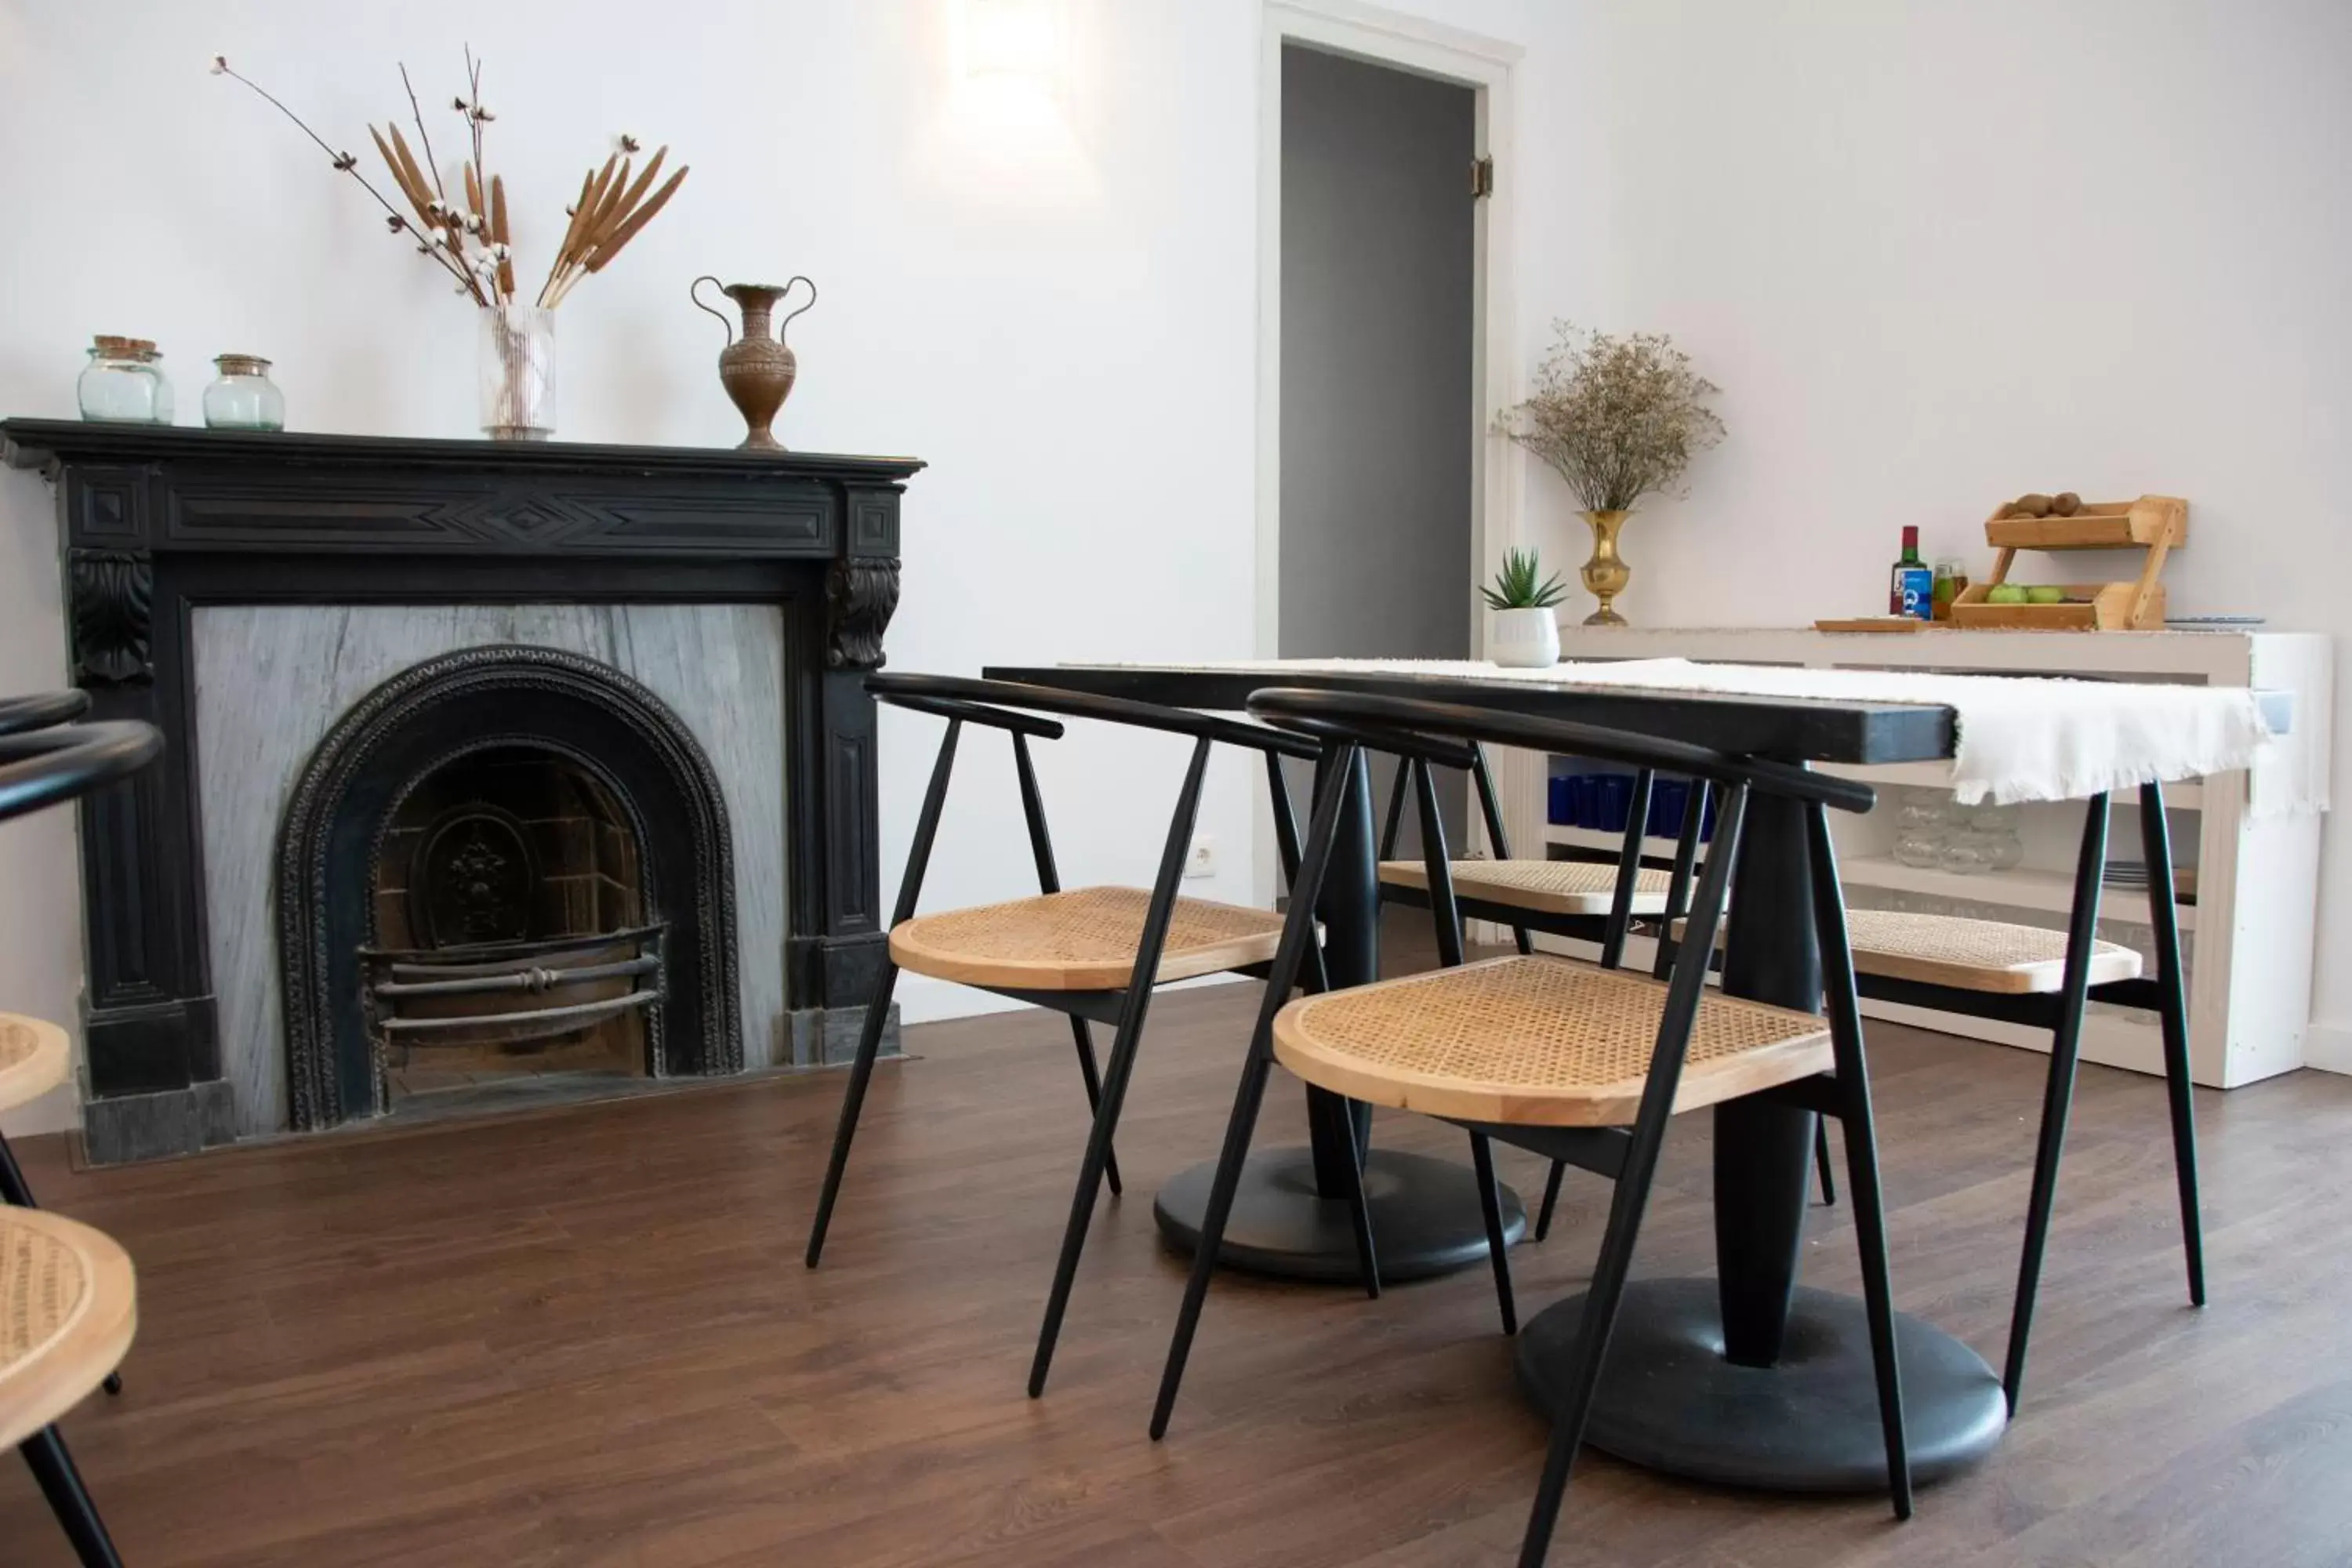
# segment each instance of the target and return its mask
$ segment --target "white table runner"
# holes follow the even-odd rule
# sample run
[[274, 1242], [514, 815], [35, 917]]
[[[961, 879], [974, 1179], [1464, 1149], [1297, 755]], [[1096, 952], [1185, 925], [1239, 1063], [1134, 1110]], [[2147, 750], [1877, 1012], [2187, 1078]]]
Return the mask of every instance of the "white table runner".
[[[1951, 763], [1950, 787], [1963, 804], [2056, 800], [2245, 768], [2272, 742], [2257, 695], [2249, 689], [2149, 683], [1704, 663], [1677, 658], [1562, 663], [1544, 668], [1506, 668], [1486, 661], [1336, 658], [1228, 661], [1184, 668], [1264, 673], [1276, 684], [1284, 671], [1413, 675], [1536, 685], [1945, 706], [1958, 714], [1958, 752]], [[2324, 803], [2296, 801], [2289, 808], [2324, 808]]]

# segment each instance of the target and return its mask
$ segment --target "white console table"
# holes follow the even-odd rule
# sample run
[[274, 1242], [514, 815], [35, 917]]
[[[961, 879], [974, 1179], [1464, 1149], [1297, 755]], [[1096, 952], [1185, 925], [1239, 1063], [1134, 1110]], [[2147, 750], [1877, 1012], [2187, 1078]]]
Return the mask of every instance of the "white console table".
[[[2293, 694], [2293, 729], [2256, 767], [2167, 787], [2178, 861], [2196, 869], [2196, 900], [2178, 911], [2189, 954], [2192, 1070], [2198, 1083], [2229, 1089], [2302, 1067], [2310, 999], [2322, 812], [2327, 800], [2332, 662], [2328, 638], [2319, 635], [2214, 632], [2101, 634], [1939, 630], [1910, 635], [1825, 634], [1808, 630], [1595, 628], [1562, 626], [1562, 657], [1572, 661], [1679, 657], [1701, 661], [1981, 673], [2046, 673], [2253, 687]], [[2018, 806], [2026, 859], [2014, 869], [1969, 875], [1904, 866], [1890, 857], [1894, 811], [1840, 821], [1843, 876], [1853, 905], [1950, 910], [2063, 929], [2083, 808], [2079, 802]], [[1507, 826], [1518, 854], [1614, 852], [1619, 835], [1549, 824], [1546, 787], [1553, 759], [1524, 752], [1494, 758]], [[2153, 1016], [2095, 1005], [2082, 1040], [2086, 1059], [2159, 1074], [2160, 1047]], [[2026, 1048], [2048, 1049], [2046, 1031], [1866, 1001], [1867, 1014]], [[2147, 950], [2147, 892], [2110, 886], [2103, 896], [2101, 935]], [[1845, 770], [1885, 786], [1937, 788], [1942, 764]], [[2117, 796], [2116, 843], [2136, 846], [2135, 800]], [[1577, 952], [1579, 943], [1541, 937], [1543, 943]]]

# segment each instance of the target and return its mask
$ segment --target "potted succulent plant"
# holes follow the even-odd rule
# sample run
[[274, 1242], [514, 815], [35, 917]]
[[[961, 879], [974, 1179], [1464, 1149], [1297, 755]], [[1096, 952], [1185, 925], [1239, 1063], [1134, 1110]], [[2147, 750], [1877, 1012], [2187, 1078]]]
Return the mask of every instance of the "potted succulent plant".
[[1517, 668], [1548, 667], [1559, 661], [1559, 645], [1554, 608], [1566, 594], [1557, 574], [1538, 579], [1539, 564], [1535, 551], [1508, 550], [1494, 585], [1480, 590], [1489, 608], [1489, 655], [1496, 665]]

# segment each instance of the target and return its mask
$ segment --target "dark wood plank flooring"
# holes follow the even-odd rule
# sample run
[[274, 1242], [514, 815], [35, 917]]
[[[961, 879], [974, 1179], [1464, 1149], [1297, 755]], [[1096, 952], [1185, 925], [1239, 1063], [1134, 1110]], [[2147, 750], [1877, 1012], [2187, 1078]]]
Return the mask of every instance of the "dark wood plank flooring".
[[[19, 1150], [41, 1195], [123, 1240], [141, 1268], [142, 1328], [121, 1400], [94, 1399], [67, 1420], [67, 1433], [133, 1568], [399, 1564], [666, 1568], [776, 1563], [1153, 1568], [1423, 1568], [1507, 1561], [1533, 1488], [1544, 1432], [1517, 1398], [1485, 1271], [1361, 1296], [1225, 1279], [1213, 1295], [1171, 1439], [1155, 1447], [1143, 1430], [1182, 1275], [1154, 1237], [1151, 1187], [1216, 1144], [1254, 985], [1161, 997], [1119, 1142], [1131, 1189], [1099, 1215], [1050, 1390], [1034, 1404], [1021, 1391], [1085, 1122], [1061, 1020], [1023, 1013], [910, 1030], [921, 1059], [880, 1069], [824, 1268], [807, 1272], [798, 1257], [842, 1084], [836, 1075], [732, 1086], [506, 1120], [289, 1143], [122, 1171], [75, 1173], [55, 1138]], [[2306, 1072], [2224, 1096], [2202, 1093], [2212, 1307], [2185, 1306], [2159, 1087], [2150, 1079], [2085, 1068], [2025, 1413], [1990, 1464], [1924, 1494], [1916, 1520], [1898, 1527], [1877, 1499], [1802, 1500], [1714, 1491], [1586, 1456], [1553, 1554], [1555, 1564], [2336, 1564], [2352, 1562], [2351, 1082]], [[2000, 1359], [2042, 1058], [1882, 1026], [1874, 1032], [1900, 1302]], [[1708, 1268], [1707, 1119], [1678, 1124], [1638, 1268], [1654, 1275]], [[1515, 1254], [1526, 1310], [1580, 1288], [1597, 1241], [1601, 1184], [1573, 1177], [1562, 1227]], [[71, 1562], [23, 1467], [0, 1465], [0, 1562], [27, 1568]], [[1806, 1279], [1857, 1289], [1845, 1208], [1814, 1211]], [[1409, 1118], [1382, 1118], [1381, 1140], [1452, 1151], [1460, 1135]], [[1260, 1138], [1300, 1136], [1300, 1098], [1284, 1080]], [[1523, 1193], [1540, 1191], [1536, 1161], [1503, 1152]]]

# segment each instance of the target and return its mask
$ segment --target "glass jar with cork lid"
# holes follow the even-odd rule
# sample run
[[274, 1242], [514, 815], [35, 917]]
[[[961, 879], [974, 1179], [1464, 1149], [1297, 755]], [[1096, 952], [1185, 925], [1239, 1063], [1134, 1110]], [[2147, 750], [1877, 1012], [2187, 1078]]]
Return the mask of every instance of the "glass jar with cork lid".
[[282, 392], [268, 377], [271, 361], [256, 355], [227, 353], [215, 357], [217, 378], [206, 388], [203, 398], [205, 426], [212, 428], [280, 432], [285, 426], [285, 405]]
[[171, 384], [162, 369], [162, 356], [153, 341], [113, 335], [97, 335], [89, 352], [89, 363], [77, 380], [78, 405], [82, 417], [89, 421], [169, 426], [173, 420], [173, 402]]

